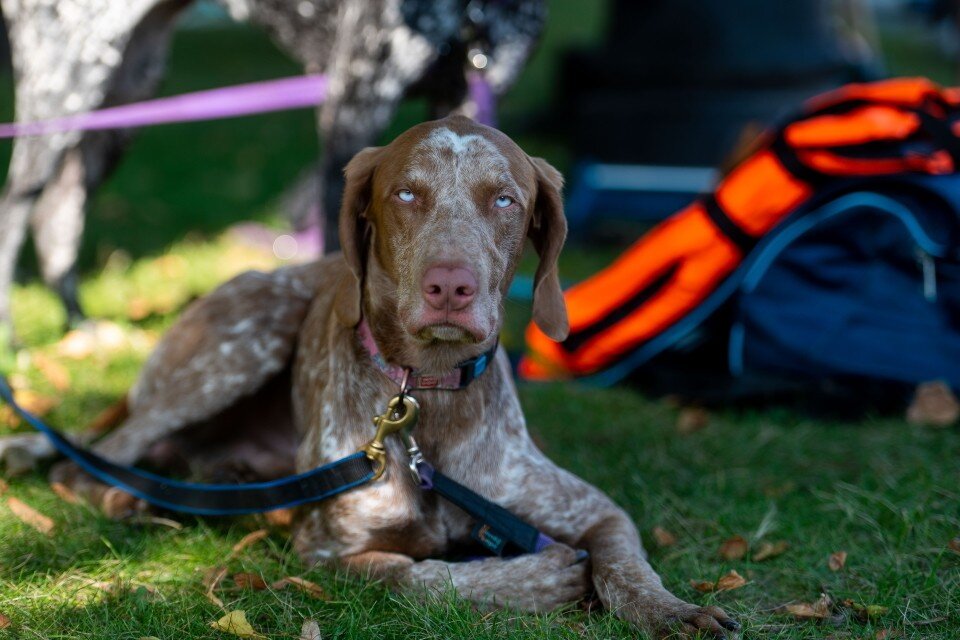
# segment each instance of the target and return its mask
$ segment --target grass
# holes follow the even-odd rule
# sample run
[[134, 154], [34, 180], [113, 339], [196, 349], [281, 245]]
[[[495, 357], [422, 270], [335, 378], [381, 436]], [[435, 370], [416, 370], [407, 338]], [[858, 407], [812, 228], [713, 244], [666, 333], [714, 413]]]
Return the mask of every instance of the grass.
[[[598, 390], [569, 385], [521, 386], [520, 392], [531, 424], [552, 459], [608, 492], [638, 524], [667, 587], [692, 602], [721, 605], [745, 623], [745, 636], [794, 640], [820, 638], [876, 638], [885, 629], [905, 638], [953, 639], [960, 627], [960, 556], [946, 546], [960, 531], [960, 432], [917, 429], [894, 417], [870, 417], [853, 423], [816, 419], [785, 409], [716, 411], [705, 429], [683, 437], [675, 427], [681, 408], [631, 389]], [[244, 609], [255, 629], [271, 638], [296, 638], [304, 618], [316, 618], [325, 638], [604, 638], [636, 636], [633, 631], [608, 615], [568, 611], [546, 616], [477, 613], [449, 595], [423, 605], [389, 593], [382, 586], [300, 566], [282, 529], [229, 560], [230, 549], [249, 531], [265, 526], [263, 519], [182, 519], [183, 527], [112, 522], [85, 507], [63, 503], [50, 491], [41, 470], [12, 480], [4, 498], [15, 496], [54, 519], [55, 531], [49, 538], [23, 523], [0, 504], [0, 613], [12, 621], [0, 638], [142, 638], [225, 637], [208, 626], [227, 610]], [[316, 152], [312, 114], [301, 112], [244, 120], [151, 129], [140, 135], [123, 165], [92, 203], [83, 253], [82, 300], [92, 315], [117, 324], [123, 337], [109, 349], [78, 360], [60, 353], [62, 313], [53, 296], [29, 278], [16, 290], [14, 315], [25, 349], [0, 364], [40, 394], [61, 399], [47, 417], [58, 425], [83, 425], [127, 390], [157, 336], [173, 321], [182, 305], [245, 267], [270, 267], [274, 261], [219, 234], [242, 217], [276, 223], [275, 197]], [[164, 94], [296, 72], [257, 31], [241, 29], [179, 35]], [[506, 127], [538, 107], [549, 93], [558, 48], [571, 38], [590, 40], [603, 19], [600, 11], [570, 0], [553, 2], [554, 19], [543, 49], [503, 108]], [[318, 600], [296, 590], [242, 591], [228, 577], [216, 594], [225, 602], [220, 608], [204, 596], [203, 573], [217, 565], [262, 575], [268, 583], [288, 575], [304, 576], [325, 588], [330, 600]], [[871, 620], [850, 615], [822, 622], [798, 620], [777, 610], [787, 602], [813, 602], [821, 593], [887, 609]], [[789, 542], [787, 553], [763, 562], [723, 559], [717, 554], [722, 541], [741, 534], [755, 550], [762, 542]], [[605, 264], [612, 252], [574, 248], [563, 258], [564, 277], [576, 279]], [[749, 581], [739, 590], [704, 595], [691, 588], [690, 579], [713, 581], [733, 569]], [[570, 160], [557, 140], [520, 134], [523, 145], [561, 165]], [[43, 372], [43, 357], [61, 364], [71, 376], [69, 389], [60, 393]], [[398, 131], [424, 113], [422, 103], [405, 104], [391, 129]], [[528, 311], [522, 304], [510, 304], [512, 345]], [[673, 532], [678, 542], [663, 548], [651, 542], [654, 526]], [[840, 549], [849, 553], [844, 570], [830, 571], [826, 558]], [[0, 427], [2, 433], [23, 431], [23, 427]]]

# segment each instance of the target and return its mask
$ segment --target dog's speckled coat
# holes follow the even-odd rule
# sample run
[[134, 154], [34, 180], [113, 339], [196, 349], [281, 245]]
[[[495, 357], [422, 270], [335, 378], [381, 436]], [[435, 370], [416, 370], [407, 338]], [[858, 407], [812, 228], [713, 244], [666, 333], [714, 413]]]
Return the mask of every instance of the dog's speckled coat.
[[[555, 264], [566, 233], [560, 195], [562, 177], [544, 161], [529, 157], [504, 135], [459, 116], [415, 127], [386, 147], [365, 149], [348, 164], [340, 222], [343, 253], [310, 265], [242, 275], [196, 303], [166, 335], [130, 395], [131, 419], [95, 449], [127, 464], [152, 455], [175, 432], [182, 455], [211, 455], [190, 442], [196, 425], [255, 393], [262, 403], [265, 385], [292, 360], [292, 423], [297, 431], [296, 470], [304, 471], [357, 451], [374, 433], [370, 420], [398, 390], [367, 355], [354, 330], [362, 314], [388, 360], [436, 372], [489, 349], [502, 326], [503, 302], [526, 238], [531, 238], [541, 260], [535, 279], [534, 319], [550, 336], [563, 339], [568, 327]], [[736, 626], [719, 608], [688, 605], [667, 591], [645, 558], [636, 527], [601, 491], [556, 466], [539, 451], [529, 436], [503, 349], [488, 370], [463, 391], [417, 391], [422, 410], [415, 434], [426, 458], [439, 470], [517, 514], [560, 542], [543, 552], [516, 558], [457, 563], [439, 559], [469, 546], [472, 522], [461, 510], [414, 486], [406, 466], [405, 451], [396, 437], [388, 439], [389, 461], [385, 479], [299, 511], [294, 523], [294, 547], [306, 561], [338, 564], [387, 581], [403, 591], [441, 590], [452, 584], [461, 596], [476, 602], [542, 611], [579, 600], [593, 588], [605, 606], [623, 618], [659, 633], [704, 631], [719, 638]], [[472, 313], [442, 326], [422, 326], [421, 275], [436, 262], [456, 261], [476, 274], [478, 285]], [[292, 450], [276, 446], [232, 450], [253, 469], [275, 468], [263, 461], [271, 456], [294, 460]], [[70, 465], [56, 467], [54, 477], [103, 500]], [[259, 433], [284, 442], [281, 413], [259, 422]], [[575, 548], [589, 550], [590, 563], [574, 563]], [[412, 203], [396, 197], [402, 189], [415, 194]], [[513, 199], [508, 207], [493, 206], [501, 195]]]

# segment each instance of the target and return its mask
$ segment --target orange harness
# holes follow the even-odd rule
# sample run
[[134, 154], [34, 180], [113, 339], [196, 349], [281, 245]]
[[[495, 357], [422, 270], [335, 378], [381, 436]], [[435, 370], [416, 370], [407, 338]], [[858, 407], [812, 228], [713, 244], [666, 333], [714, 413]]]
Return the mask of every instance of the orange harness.
[[851, 180], [904, 173], [949, 174], [960, 165], [960, 122], [955, 121], [960, 105], [960, 89], [944, 89], [925, 79], [896, 79], [872, 83], [850, 85], [808, 100], [800, 116], [765, 134], [759, 149], [739, 164], [712, 193], [681, 210], [645, 234], [607, 268], [565, 292], [571, 335], [562, 343], [553, 342], [532, 323], [525, 332], [529, 351], [520, 364], [520, 374], [527, 379], [543, 380], [590, 375], [610, 367], [675, 324], [693, 310], [738, 267], [757, 242], [800, 207], [826, 191], [849, 184]]

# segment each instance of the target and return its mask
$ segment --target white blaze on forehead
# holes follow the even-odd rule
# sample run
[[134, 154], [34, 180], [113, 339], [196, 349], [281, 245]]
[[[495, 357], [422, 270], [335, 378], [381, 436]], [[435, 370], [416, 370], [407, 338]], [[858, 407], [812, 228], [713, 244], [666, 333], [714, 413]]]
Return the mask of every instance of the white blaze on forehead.
[[[438, 179], [449, 185], [461, 184], [461, 178], [468, 176], [476, 177], [486, 170], [487, 175], [496, 174], [501, 182], [514, 188], [522, 199], [525, 195], [510, 173], [510, 164], [506, 156], [490, 139], [478, 134], [459, 134], [445, 127], [441, 127], [434, 130], [418, 144], [417, 148], [428, 152], [439, 165], [449, 168], [447, 152], [455, 155], [454, 170], [444, 175], [437, 175], [438, 167], [416, 166], [410, 168], [407, 177], [436, 185]], [[460, 162], [467, 159], [471, 161]]]
[[435, 130], [421, 142], [421, 146], [430, 147], [438, 149], [449, 149], [458, 155], [463, 155], [472, 147], [480, 147], [484, 150], [490, 151], [503, 158], [496, 146], [482, 136], [475, 134], [460, 135], [445, 127]]

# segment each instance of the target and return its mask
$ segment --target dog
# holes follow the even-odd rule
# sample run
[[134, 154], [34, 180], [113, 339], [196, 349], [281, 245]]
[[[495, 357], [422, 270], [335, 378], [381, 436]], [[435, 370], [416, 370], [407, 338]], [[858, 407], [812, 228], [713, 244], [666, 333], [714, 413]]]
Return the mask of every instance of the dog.
[[[312, 73], [326, 73], [330, 81], [327, 100], [318, 110], [318, 130], [323, 142], [317, 189], [296, 190], [318, 195], [321, 211], [336, 212], [342, 195], [342, 167], [356, 152], [375, 141], [405, 94], [420, 89], [428, 96], [436, 117], [451, 112], [470, 113], [478, 107], [470, 101], [465, 74], [468, 59], [480, 65], [494, 95], [501, 95], [512, 84], [536, 44], [545, 22], [544, 0], [220, 0], [233, 18], [262, 25], [282, 48]], [[56, 0], [0, 0], [8, 29], [15, 80], [16, 112], [18, 121], [42, 120], [150, 98], [162, 78], [173, 23], [191, 0]], [[84, 318], [77, 297], [76, 259], [83, 229], [85, 202], [117, 162], [130, 135], [129, 130], [62, 134], [16, 139], [0, 209], [0, 330], [10, 330], [10, 292], [19, 251], [30, 223], [43, 279], [60, 295], [72, 326]], [[336, 248], [336, 215], [325, 216], [327, 249]]]
[[[161, 340], [128, 395], [129, 419], [94, 446], [96, 452], [119, 463], [186, 469], [203, 478], [263, 480], [315, 468], [359, 451], [374, 433], [369, 421], [399, 389], [376, 359], [440, 376], [463, 362], [496, 348], [494, 361], [463, 390], [414, 390], [422, 408], [414, 433], [424, 455], [438, 470], [511, 511], [559, 542], [538, 553], [457, 563], [442, 558], [470, 545], [472, 521], [465, 513], [420, 491], [408, 474], [402, 442], [390, 437], [385, 477], [331, 499], [299, 508], [293, 522], [293, 547], [306, 562], [330, 564], [377, 578], [406, 593], [454, 588], [461, 597], [483, 605], [507, 605], [528, 611], [547, 611], [579, 600], [593, 590], [607, 609], [642, 628], [663, 635], [676, 632], [724, 637], [740, 627], [719, 608], [690, 605], [667, 591], [645, 557], [637, 529], [625, 513], [596, 488], [555, 465], [538, 450], [528, 433], [505, 351], [497, 346], [506, 295], [527, 238], [540, 256], [534, 279], [533, 319], [552, 339], [563, 339], [569, 329], [556, 265], [566, 235], [561, 174], [542, 159], [529, 157], [503, 133], [458, 115], [414, 126], [387, 146], [362, 149], [347, 165], [344, 196], [339, 218], [342, 251], [314, 263], [243, 274], [193, 304]], [[105, 508], [141, 508], [131, 496], [98, 484], [68, 461], [54, 466], [50, 477]], [[578, 562], [577, 549], [589, 552], [589, 562]]]

